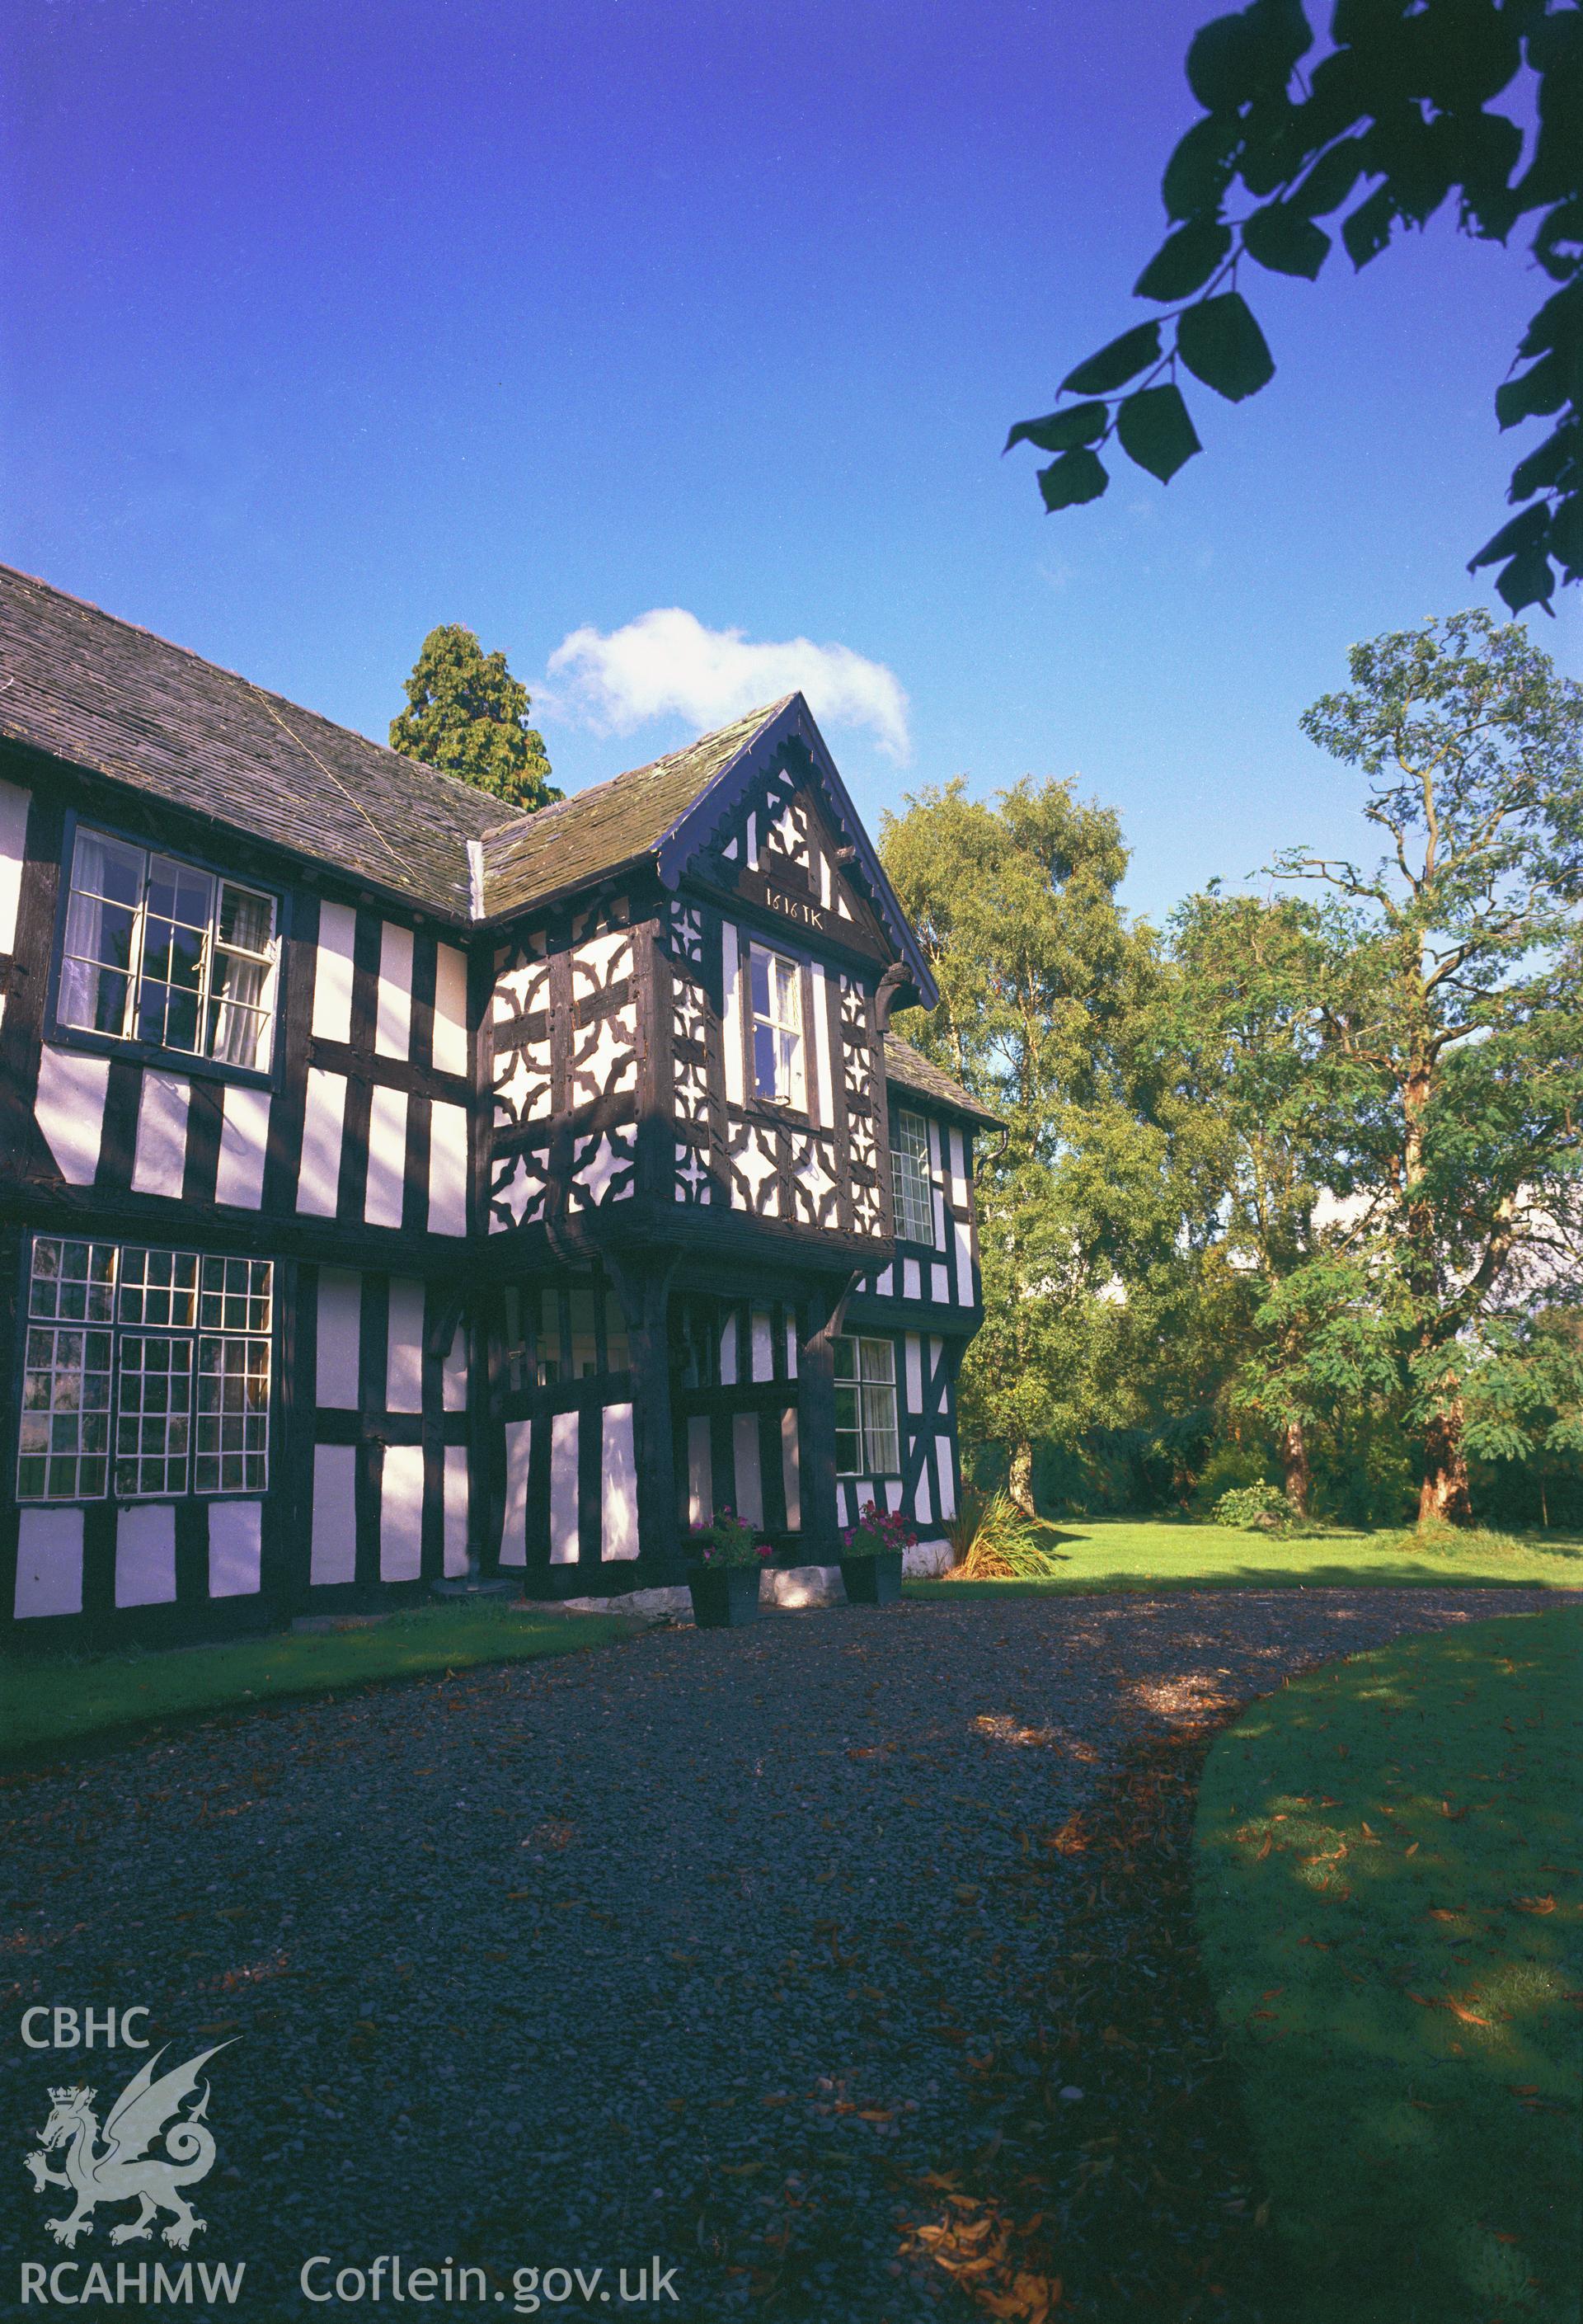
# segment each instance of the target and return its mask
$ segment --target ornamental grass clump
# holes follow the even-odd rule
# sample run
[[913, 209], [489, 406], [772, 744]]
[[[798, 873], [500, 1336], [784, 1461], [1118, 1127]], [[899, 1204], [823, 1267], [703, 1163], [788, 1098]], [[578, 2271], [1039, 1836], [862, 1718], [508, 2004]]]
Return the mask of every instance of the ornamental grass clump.
[[840, 1537], [843, 1554], [854, 1558], [888, 1552], [902, 1552], [916, 1545], [917, 1537], [899, 1511], [880, 1510], [872, 1499], [861, 1507], [856, 1525], [842, 1531]]
[[757, 1541], [754, 1526], [725, 1507], [708, 1524], [693, 1526], [689, 1536], [689, 1554], [694, 1563], [711, 1568], [750, 1565], [768, 1561], [774, 1554], [769, 1545]]
[[1053, 1574], [1058, 1554], [1039, 1544], [1037, 1534], [1054, 1530], [1045, 1520], [1030, 1519], [1003, 1490], [985, 1499], [976, 1495], [965, 1497], [960, 1515], [945, 1528], [956, 1559], [944, 1579], [967, 1581], [1045, 1578]]

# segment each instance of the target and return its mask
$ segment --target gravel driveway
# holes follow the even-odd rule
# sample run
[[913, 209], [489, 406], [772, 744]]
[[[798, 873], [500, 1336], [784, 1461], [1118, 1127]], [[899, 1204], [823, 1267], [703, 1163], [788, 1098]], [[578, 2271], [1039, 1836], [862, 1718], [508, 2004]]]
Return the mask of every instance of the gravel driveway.
[[[225, 1720], [5, 1781], [5, 1939], [15, 1972], [9, 2004], [147, 2005], [171, 2059], [240, 2034], [211, 2070], [219, 2161], [196, 2200], [210, 2223], [190, 2256], [248, 2262], [243, 2316], [313, 2316], [297, 2286], [303, 2260], [487, 2263], [491, 2312], [512, 2313], [515, 2269], [603, 2269], [592, 2310], [712, 2319], [753, 2310], [875, 2324], [971, 2312], [936, 2269], [898, 2255], [898, 2218], [918, 2217], [916, 2181], [995, 2133], [971, 2090], [974, 2055], [995, 2048], [1062, 1933], [1059, 1885], [1031, 1895], [1014, 1877], [1028, 1845], [1081, 1807], [1129, 1738], [1274, 1687], [1288, 1672], [1414, 1630], [1547, 1602], [1544, 1592], [1284, 1591], [1030, 1599], [778, 1615], [740, 1632], [654, 1631], [620, 1647]], [[47, 2109], [46, 2083], [91, 2080], [103, 2111], [138, 2061], [126, 2049], [81, 2059], [24, 2051], [14, 2034], [5, 2052], [6, 2301], [17, 2259], [59, 2258], [19, 2163]], [[114, 2211], [74, 2255], [106, 2263]], [[656, 2254], [669, 2281], [623, 2304]], [[114, 2256], [173, 2260], [159, 2242]]]

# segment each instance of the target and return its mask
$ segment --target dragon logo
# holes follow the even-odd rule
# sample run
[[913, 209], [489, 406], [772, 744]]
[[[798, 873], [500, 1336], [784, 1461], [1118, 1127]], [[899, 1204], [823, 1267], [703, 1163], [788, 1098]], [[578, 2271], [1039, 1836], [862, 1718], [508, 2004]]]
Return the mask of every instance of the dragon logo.
[[[109, 2241], [115, 2246], [151, 2237], [153, 2221], [162, 2209], [174, 2215], [162, 2232], [165, 2243], [181, 2250], [207, 2223], [195, 2214], [181, 2190], [205, 2178], [216, 2159], [215, 2139], [206, 2121], [208, 2085], [189, 2115], [177, 2113], [198, 2085], [203, 2066], [228, 2043], [216, 2045], [154, 2079], [163, 2048], [146, 2061], [113, 2105], [101, 2129], [93, 2107], [95, 2089], [79, 2087], [51, 2088], [50, 2117], [39, 2134], [42, 2146], [24, 2159], [37, 2194], [51, 2187], [71, 2190], [76, 2204], [69, 2216], [45, 2221], [50, 2235], [69, 2249], [95, 2226], [91, 2215], [99, 2203], [138, 2202], [137, 2217], [113, 2228]], [[51, 2170], [47, 2154], [65, 2146], [65, 2169]], [[165, 2154], [151, 2156], [146, 2150], [162, 2133]]]

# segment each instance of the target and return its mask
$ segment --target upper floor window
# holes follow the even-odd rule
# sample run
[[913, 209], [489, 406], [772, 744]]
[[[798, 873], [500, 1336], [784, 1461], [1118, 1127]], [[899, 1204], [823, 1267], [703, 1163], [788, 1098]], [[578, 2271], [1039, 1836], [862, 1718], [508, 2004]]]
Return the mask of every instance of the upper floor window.
[[870, 1476], [900, 1471], [894, 1342], [887, 1338], [840, 1337], [833, 1343], [835, 1389], [836, 1469], [841, 1476]]
[[22, 1501], [73, 1501], [84, 1499], [260, 1491], [267, 1486], [272, 1274], [272, 1262], [40, 1235], [32, 1246], [16, 1494]]
[[923, 1116], [899, 1110], [891, 1118], [891, 1165], [896, 1230], [899, 1239], [928, 1245], [933, 1242], [932, 1197], [927, 1128]]
[[805, 1078], [800, 998], [801, 973], [798, 963], [756, 943], [750, 947], [750, 983], [754, 1092], [758, 1096], [805, 1111]]
[[91, 829], [78, 828], [74, 846], [57, 1010], [60, 1024], [264, 1071], [270, 1064], [277, 966], [275, 902], [266, 895], [180, 861]]

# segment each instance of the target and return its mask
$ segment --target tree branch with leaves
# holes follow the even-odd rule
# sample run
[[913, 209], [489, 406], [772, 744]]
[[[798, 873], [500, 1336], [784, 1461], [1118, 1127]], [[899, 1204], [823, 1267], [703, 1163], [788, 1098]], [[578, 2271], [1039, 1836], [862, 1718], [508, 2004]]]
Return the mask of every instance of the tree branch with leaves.
[[[1534, 218], [1531, 255], [1554, 289], [1533, 313], [1494, 403], [1501, 430], [1542, 417], [1556, 424], [1513, 471], [1507, 503], [1521, 509], [1471, 557], [1469, 570], [1498, 564], [1497, 590], [1513, 611], [1551, 603], [1557, 582], [1583, 578], [1583, 14], [1572, 0], [1336, 0], [1328, 53], [1304, 73], [1315, 36], [1302, 0], [1258, 0], [1200, 29], [1187, 51], [1186, 78], [1204, 113], [1175, 146], [1161, 186], [1171, 229], [1135, 284], [1135, 294], [1169, 310], [1114, 339], [1065, 374], [1055, 410], [1012, 427], [1006, 449], [1024, 440], [1056, 456], [1038, 479], [1049, 512], [1097, 500], [1109, 482], [1101, 450], [1113, 440], [1137, 464], [1166, 483], [1201, 447], [1181, 386], [1183, 373], [1234, 403], [1256, 392], [1275, 375], [1275, 361], [1243, 290], [1252, 266], [1312, 281], [1328, 261], [1335, 237], [1320, 221], [1340, 214], [1340, 243], [1358, 271], [1454, 199], [1462, 232], [1504, 244], [1521, 219]], [[1537, 116], [1531, 149], [1516, 119], [1493, 106], [1505, 95]]]

